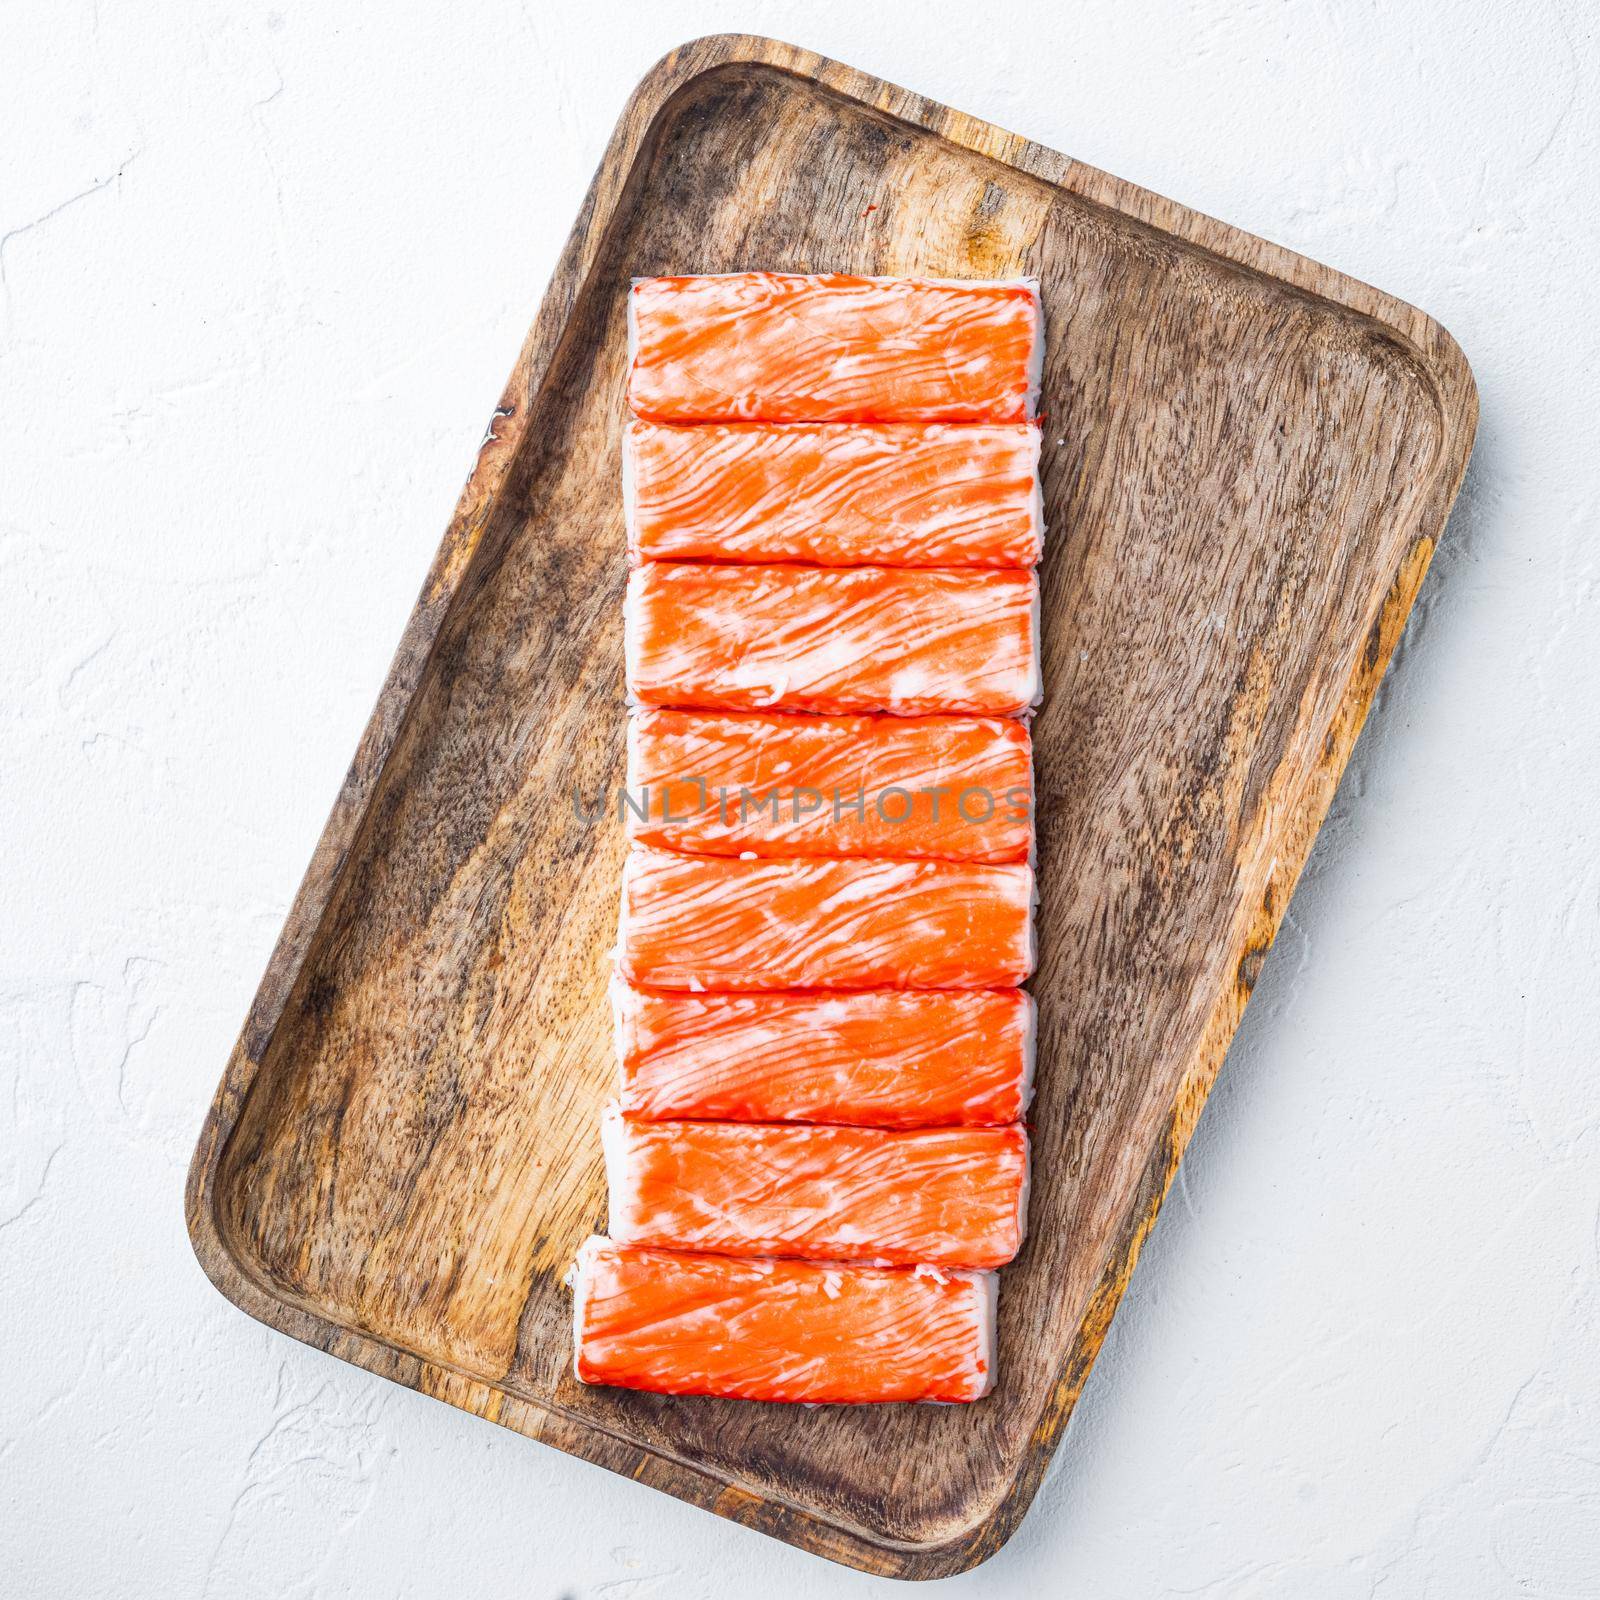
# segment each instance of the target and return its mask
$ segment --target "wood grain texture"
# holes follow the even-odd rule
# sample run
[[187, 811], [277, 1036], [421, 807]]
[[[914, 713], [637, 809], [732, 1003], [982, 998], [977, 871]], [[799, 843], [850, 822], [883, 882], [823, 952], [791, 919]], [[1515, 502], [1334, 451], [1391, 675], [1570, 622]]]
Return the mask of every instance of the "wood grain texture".
[[[643, 81], [625, 110], [510, 381], [202, 1130], [186, 1192], [191, 1238], [212, 1281], [254, 1317], [343, 1358], [816, 1552], [877, 1573], [927, 1578], [968, 1568], [1000, 1548], [1031, 1501], [1183, 1151], [1422, 579], [1471, 447], [1477, 404], [1465, 359], [1436, 322], [1375, 290], [976, 120], [803, 51], [760, 38], [714, 37], [673, 52]], [[750, 269], [1041, 278], [1048, 324], [1043, 471], [1050, 540], [1042, 570], [1046, 698], [1035, 726], [1041, 875], [1038, 1084], [1030, 1239], [1003, 1281], [999, 1388], [976, 1407], [784, 1408], [583, 1388], [572, 1379], [565, 1267], [606, 1209], [595, 1118], [614, 1081], [605, 990], [624, 835], [615, 821], [585, 826], [571, 806], [622, 781], [621, 598], [626, 566], [617, 479], [624, 379], [624, 294], [631, 275]]]

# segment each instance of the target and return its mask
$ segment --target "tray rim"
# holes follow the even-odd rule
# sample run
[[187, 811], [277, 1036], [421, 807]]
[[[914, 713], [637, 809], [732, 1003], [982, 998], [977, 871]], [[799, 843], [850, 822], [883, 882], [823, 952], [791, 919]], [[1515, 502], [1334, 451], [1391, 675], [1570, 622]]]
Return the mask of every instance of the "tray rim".
[[[224, 1296], [256, 1320], [329, 1354], [829, 1559], [878, 1575], [925, 1580], [969, 1570], [998, 1551], [1021, 1522], [1043, 1478], [1177, 1168], [1421, 584], [1470, 457], [1478, 414], [1476, 388], [1465, 355], [1444, 328], [1421, 310], [1343, 273], [973, 117], [802, 48], [757, 35], [715, 34], [676, 47], [645, 74], [624, 106], [500, 399], [201, 1127], [185, 1184], [185, 1211], [191, 1245], [206, 1276]], [[748, 1490], [692, 1463], [321, 1316], [315, 1306], [261, 1280], [234, 1254], [216, 1209], [220, 1162], [350, 852], [449, 610], [465, 582], [575, 301], [661, 114], [678, 93], [704, 74], [737, 65], [775, 68], [1031, 175], [1084, 200], [1383, 326], [1430, 378], [1439, 408], [1440, 438], [1425, 493], [1417, 495], [1405, 552], [1342, 693], [1319, 760], [1288, 799], [1277, 847], [1230, 986], [1219, 994], [1127, 1216], [1017, 1471], [983, 1520], [943, 1543], [903, 1543]]]

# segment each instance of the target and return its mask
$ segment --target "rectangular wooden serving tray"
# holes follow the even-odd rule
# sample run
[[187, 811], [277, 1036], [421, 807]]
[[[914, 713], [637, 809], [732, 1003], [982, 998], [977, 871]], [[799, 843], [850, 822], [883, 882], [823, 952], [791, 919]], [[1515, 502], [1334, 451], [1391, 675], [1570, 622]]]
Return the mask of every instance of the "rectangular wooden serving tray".
[[[1414, 598], [1462, 475], [1476, 422], [1475, 388], [1460, 350], [1434, 320], [1374, 289], [994, 127], [805, 51], [762, 38], [718, 36], [683, 46], [648, 74], [625, 109], [517, 363], [204, 1125], [189, 1177], [186, 1214], [198, 1259], [222, 1292], [259, 1320], [356, 1364], [808, 1549], [876, 1573], [928, 1578], [969, 1568], [1001, 1547], [1035, 1493], [1205, 1099]], [[624, 836], [613, 818], [587, 825], [575, 810], [621, 785], [623, 533], [619, 478], [629, 278], [752, 269], [955, 277], [1038, 276], [1048, 325], [1043, 466], [1049, 545], [1042, 570], [1045, 700], [1038, 717], [1040, 1012], [1031, 1239], [1002, 1280], [999, 1387], [979, 1405], [802, 1409], [586, 1389], [572, 1378], [567, 1267], [606, 1209], [596, 1118], [614, 1083], [606, 990]]]

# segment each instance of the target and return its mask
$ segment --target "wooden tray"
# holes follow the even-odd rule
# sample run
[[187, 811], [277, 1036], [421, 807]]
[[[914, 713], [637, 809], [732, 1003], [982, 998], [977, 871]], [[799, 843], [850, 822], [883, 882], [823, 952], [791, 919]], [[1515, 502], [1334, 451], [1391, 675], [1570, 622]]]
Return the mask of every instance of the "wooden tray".
[[[801, 1546], [873, 1572], [923, 1578], [972, 1567], [1002, 1545], [1033, 1496], [1186, 1144], [1428, 563], [1469, 454], [1477, 406], [1466, 361], [1435, 321], [1373, 289], [981, 122], [801, 50], [760, 38], [711, 37], [672, 53], [629, 101], [527, 340], [202, 1130], [186, 1195], [198, 1258], [221, 1291], [259, 1320], [374, 1371]], [[1043, 707], [1038, 717], [1041, 1015], [1031, 1240], [1002, 1281], [1000, 1386], [975, 1407], [787, 1408], [583, 1389], [571, 1377], [567, 1264], [605, 1212], [596, 1117], [613, 1084], [606, 987], [623, 841], [615, 822], [585, 827], [572, 807], [621, 783], [623, 534], [618, 484], [627, 282], [634, 275], [751, 269], [1041, 278], [1047, 320]]]

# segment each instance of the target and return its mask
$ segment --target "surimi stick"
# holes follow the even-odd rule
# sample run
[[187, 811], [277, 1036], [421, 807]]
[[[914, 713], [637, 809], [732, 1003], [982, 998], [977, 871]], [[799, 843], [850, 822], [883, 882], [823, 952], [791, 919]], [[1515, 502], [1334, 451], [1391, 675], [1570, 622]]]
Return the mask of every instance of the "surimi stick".
[[635, 279], [629, 299], [629, 403], [637, 415], [654, 421], [1003, 422], [1030, 420], [1036, 407], [1042, 357], [1042, 320], [1037, 282], [1030, 279], [994, 282], [757, 273]]
[[636, 1122], [612, 1107], [601, 1122], [610, 1200], [609, 1234], [619, 1242], [731, 1254], [991, 1269], [1011, 1261], [1023, 1241], [1028, 1179], [1028, 1141], [1021, 1127], [896, 1130], [797, 1124], [756, 1124], [709, 1121]]
[[1018, 715], [1034, 707], [1039, 696], [1037, 581], [1032, 571], [959, 572], [872, 567], [828, 569], [784, 565], [728, 566], [652, 562], [630, 573], [625, 606], [627, 689], [636, 704], [714, 709]]
[[832, 1123], [896, 1128], [1007, 1124], [1021, 1119], [1031, 1097], [1035, 1021], [1030, 997], [1021, 990], [748, 995], [660, 993], [635, 989], [619, 979], [612, 984], [622, 1110], [631, 1118]]
[[1029, 860], [1032, 842], [1031, 736], [1021, 721], [1006, 718], [833, 716], [640, 709], [629, 720], [625, 816], [628, 835], [636, 843], [704, 854], [876, 856], [1004, 862]]
[[1040, 433], [1033, 424], [844, 426], [831, 424], [664, 426], [635, 421], [624, 442], [624, 491], [630, 555], [634, 561], [663, 559], [932, 567], [1028, 567], [1039, 561], [1044, 535], [1039, 479]]
[[907, 1268], [844, 1267], [636, 1248], [595, 1237], [581, 1247], [574, 1275], [575, 1372], [581, 1382], [665, 1393], [805, 1403], [968, 1402], [982, 1398], [992, 1386], [995, 1360], [995, 1280], [992, 1274]]
[[1033, 873], [1027, 865], [844, 859], [749, 860], [678, 855], [654, 850], [632, 850], [624, 863], [618, 948], [619, 969], [634, 984], [669, 990], [758, 991], [793, 989], [963, 989], [1007, 987], [1022, 982], [1033, 969]]

